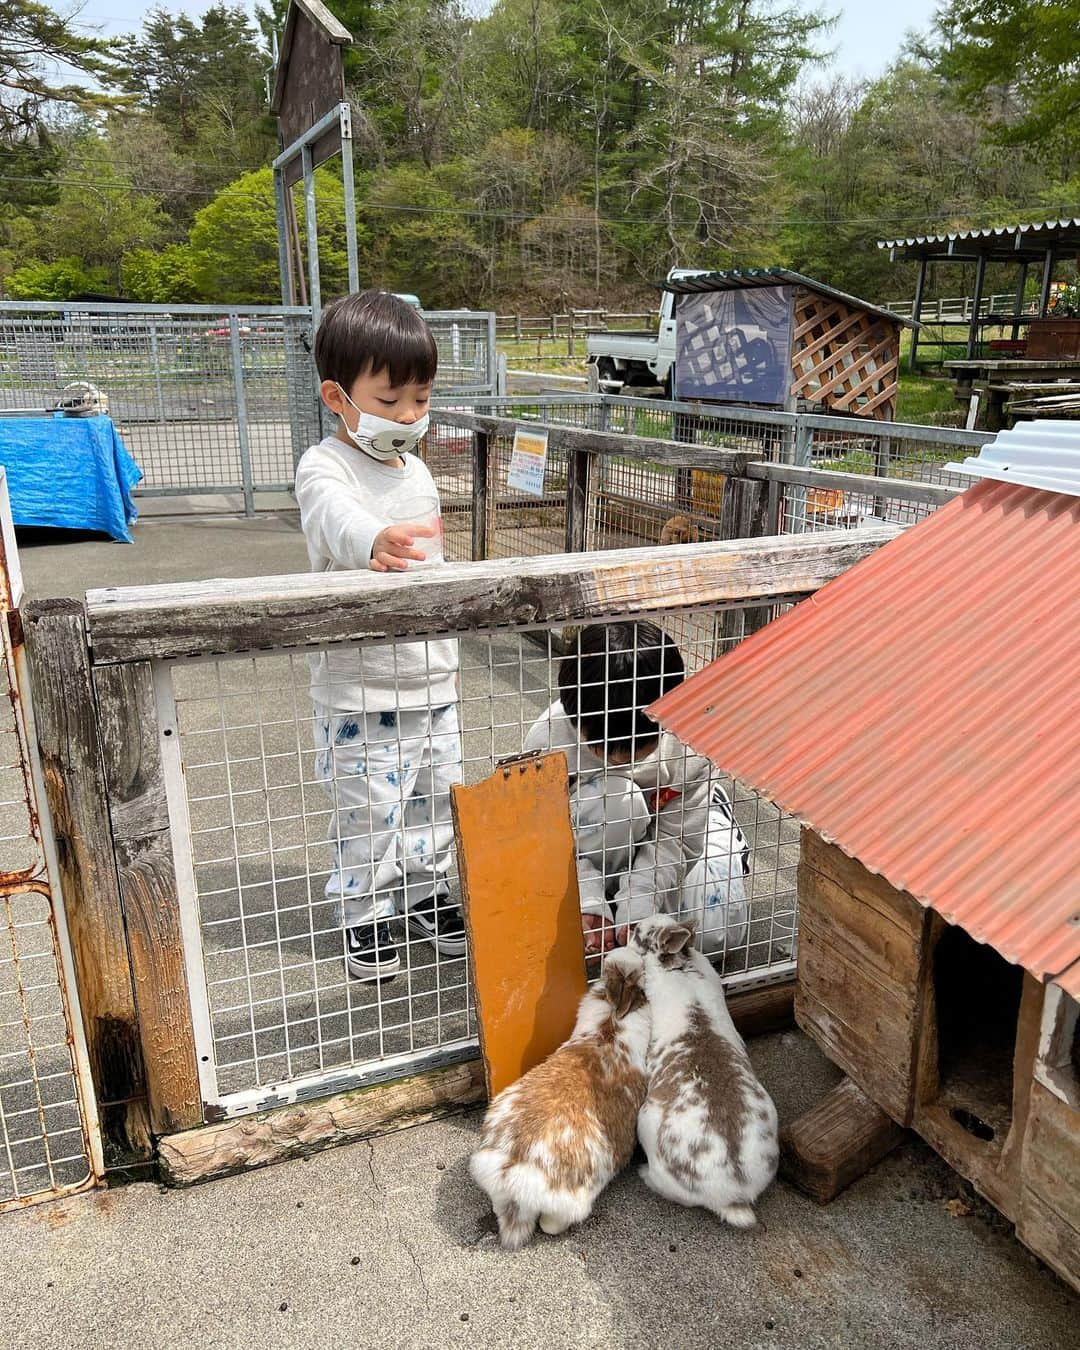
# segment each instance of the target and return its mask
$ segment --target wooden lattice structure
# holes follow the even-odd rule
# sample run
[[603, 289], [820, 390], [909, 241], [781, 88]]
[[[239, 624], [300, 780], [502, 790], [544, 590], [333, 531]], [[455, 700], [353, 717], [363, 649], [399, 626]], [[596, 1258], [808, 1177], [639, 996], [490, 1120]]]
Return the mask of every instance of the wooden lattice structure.
[[856, 306], [804, 286], [795, 288], [791, 394], [797, 399], [829, 408], [886, 421], [893, 419], [896, 399], [900, 341], [900, 322], [881, 313]]
[[901, 328], [904, 321], [897, 315], [787, 269], [773, 268], [690, 274], [667, 281], [664, 288], [676, 294], [676, 397], [712, 402], [737, 403], [846, 414], [892, 421], [895, 409]]

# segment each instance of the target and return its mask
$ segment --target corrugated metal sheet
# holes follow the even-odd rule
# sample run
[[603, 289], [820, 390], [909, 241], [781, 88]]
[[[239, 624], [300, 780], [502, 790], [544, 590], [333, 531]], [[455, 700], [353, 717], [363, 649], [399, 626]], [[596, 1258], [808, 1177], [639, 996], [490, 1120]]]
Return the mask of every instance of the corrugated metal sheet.
[[1040, 978], [1056, 978], [1073, 997], [1080, 991], [1080, 499], [986, 480], [891, 542], [661, 700], [652, 710], [662, 723], [715, 763], [761, 791], [868, 867]]
[[1063, 218], [1007, 226], [970, 229], [876, 241], [879, 248], [895, 248], [972, 241], [1019, 239], [1019, 246], [1030, 240], [1046, 242], [1049, 236], [1055, 237], [1055, 242], [1070, 242], [1074, 234], [1080, 231], [1080, 218]]
[[672, 276], [659, 285], [659, 289], [679, 295], [697, 294], [725, 290], [739, 290], [786, 285], [798, 285], [856, 308], [888, 318], [902, 325], [912, 327], [912, 321], [880, 306], [851, 295], [819, 281], [782, 267], [723, 270]]
[[1017, 422], [1012, 429], [999, 431], [993, 441], [982, 447], [978, 456], [969, 456], [962, 463], [946, 464], [946, 470], [1080, 496], [1080, 422], [1053, 418]]

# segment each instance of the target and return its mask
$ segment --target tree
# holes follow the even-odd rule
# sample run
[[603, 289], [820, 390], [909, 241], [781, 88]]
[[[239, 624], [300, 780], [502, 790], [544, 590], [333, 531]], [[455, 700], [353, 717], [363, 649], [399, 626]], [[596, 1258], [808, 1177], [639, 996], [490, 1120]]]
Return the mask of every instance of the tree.
[[459, 306], [471, 303], [482, 294], [486, 257], [467, 207], [476, 190], [467, 164], [456, 161], [428, 170], [421, 165], [405, 165], [370, 175], [362, 214], [371, 243], [362, 254], [361, 270], [366, 282], [419, 295], [427, 306]]
[[217, 3], [196, 20], [155, 8], [146, 18], [141, 35], [121, 39], [119, 76], [122, 86], [166, 132], [171, 143], [195, 168], [201, 185], [217, 189], [243, 171], [264, 164], [275, 144], [272, 124], [267, 114], [264, 80], [271, 60], [242, 7]]
[[108, 275], [104, 269], [87, 267], [78, 257], [69, 257], [51, 262], [34, 261], [14, 270], [7, 279], [7, 291], [10, 298], [26, 300], [64, 300], [80, 294], [99, 292], [108, 286]]
[[624, 61], [636, 72], [645, 89], [644, 105], [627, 137], [635, 213], [657, 216], [659, 228], [651, 242], [657, 261], [672, 264], [693, 257], [735, 259], [746, 258], [759, 234], [750, 222], [769, 180], [769, 160], [780, 133], [782, 103], [805, 63], [817, 57], [813, 42], [829, 24], [819, 13], [776, 8], [764, 0], [714, 0], [709, 5], [675, 8], [660, 15], [658, 27], [636, 39], [616, 33]]
[[[913, 283], [912, 267], [890, 263], [887, 252], [876, 247], [876, 240], [955, 227], [1002, 223], [1016, 216], [1012, 203], [1031, 203], [1042, 175], [1033, 156], [1005, 149], [986, 138], [978, 121], [954, 102], [948, 86], [931, 66], [909, 57], [897, 62], [883, 77], [859, 89], [808, 90], [796, 110], [785, 174], [789, 185], [780, 253], [795, 268], [874, 300], [902, 293]], [[971, 282], [955, 274], [950, 280], [956, 294]]]
[[94, 109], [108, 104], [110, 100], [78, 83], [57, 83], [54, 72], [65, 67], [86, 75], [107, 79], [111, 69], [108, 45], [97, 39], [76, 33], [70, 18], [63, 18], [48, 7], [30, 0], [0, 0], [0, 145], [19, 145], [43, 131], [45, 111], [54, 103], [82, 109]]
[[1073, 0], [949, 0], [937, 15], [936, 26], [941, 45], [936, 54], [938, 69], [962, 104], [991, 123], [999, 139], [1007, 144], [1028, 144], [1070, 148], [1074, 154], [1080, 127], [1080, 2]]
[[56, 181], [55, 199], [28, 211], [19, 240], [24, 260], [35, 255], [42, 261], [53, 262], [76, 257], [87, 267], [102, 269], [108, 287], [120, 290], [122, 256], [134, 249], [155, 247], [167, 239], [170, 224], [153, 192], [141, 190], [125, 162], [118, 160], [110, 143], [85, 129], [60, 143], [60, 175]]
[[116, 100], [77, 82], [61, 83], [58, 72], [67, 69], [82, 75], [108, 80], [110, 67], [108, 44], [76, 32], [71, 20], [32, 0], [0, 0], [0, 180], [5, 185], [0, 197], [9, 206], [41, 204], [53, 195], [48, 179], [58, 166], [47, 118], [59, 108], [87, 111], [113, 106]]
[[[271, 169], [267, 168], [239, 177], [197, 213], [190, 232], [191, 278], [200, 295], [210, 301], [225, 303], [279, 303], [281, 294], [278, 261], [276, 220]], [[317, 212], [320, 238], [320, 259], [323, 294], [328, 297], [344, 289], [347, 283], [347, 265], [344, 241], [344, 201], [341, 181], [328, 167], [316, 171]], [[301, 239], [306, 238], [302, 200], [297, 208]]]
[[378, 128], [381, 151], [395, 160], [419, 158], [430, 168], [459, 139], [466, 112], [462, 70], [469, 25], [457, 0], [385, 0], [372, 14], [366, 26], [356, 32], [353, 54], [362, 61], [363, 79], [350, 79], [349, 88], [367, 126]]
[[157, 253], [147, 249], [137, 249], [123, 257], [121, 267], [121, 275], [124, 295], [137, 302], [162, 304], [194, 302], [204, 299], [215, 300], [217, 295], [205, 296], [200, 292], [196, 272], [196, 260], [188, 244], [174, 244]]

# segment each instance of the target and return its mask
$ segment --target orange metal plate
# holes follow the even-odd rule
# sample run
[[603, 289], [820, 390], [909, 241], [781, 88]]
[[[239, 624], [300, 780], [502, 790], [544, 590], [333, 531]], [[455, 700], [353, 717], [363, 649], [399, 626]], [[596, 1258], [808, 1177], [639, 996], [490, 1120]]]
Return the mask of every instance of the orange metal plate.
[[574, 844], [570, 821], [567, 763], [562, 752], [508, 762], [480, 783], [452, 788], [452, 805], [481, 1044], [489, 1096], [494, 1096], [557, 1048], [572, 1031], [579, 1001], [586, 987]]

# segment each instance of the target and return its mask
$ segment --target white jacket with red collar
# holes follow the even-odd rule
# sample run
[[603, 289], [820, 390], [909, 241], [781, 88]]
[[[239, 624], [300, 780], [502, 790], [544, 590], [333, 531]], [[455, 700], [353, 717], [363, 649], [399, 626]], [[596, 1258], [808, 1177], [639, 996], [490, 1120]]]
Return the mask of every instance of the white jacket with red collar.
[[629, 867], [619, 867], [617, 877], [605, 876], [599, 868], [578, 856], [582, 912], [608, 915], [613, 902], [616, 925], [631, 923], [659, 910], [675, 912], [682, 908], [684, 883], [691, 868], [707, 852], [721, 851], [732, 858], [732, 876], [741, 879], [748, 871], [749, 850], [727, 798], [708, 759], [693, 752], [673, 734], [664, 731], [654, 752], [626, 766], [608, 766], [587, 746], [566, 713], [558, 699], [536, 721], [525, 736], [523, 751], [564, 750], [576, 800], [575, 824], [600, 827], [614, 797], [625, 803], [628, 783], [640, 792], [642, 807], [634, 803], [639, 819]]

